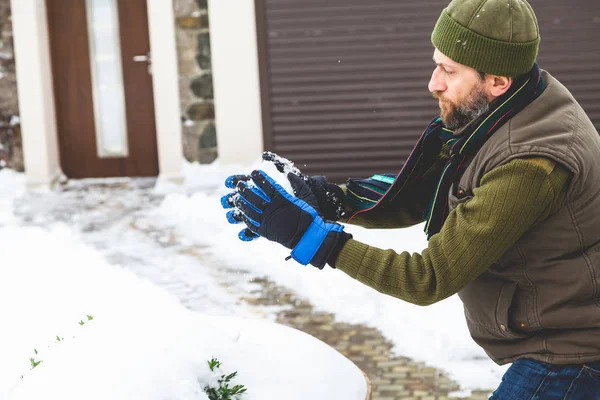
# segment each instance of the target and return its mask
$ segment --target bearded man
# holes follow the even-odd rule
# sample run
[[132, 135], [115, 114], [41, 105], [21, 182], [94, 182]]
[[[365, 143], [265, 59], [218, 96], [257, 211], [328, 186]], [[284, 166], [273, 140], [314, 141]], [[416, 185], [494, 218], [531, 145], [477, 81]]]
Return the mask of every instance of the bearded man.
[[[567, 89], [535, 63], [540, 37], [535, 12], [525, 0], [454, 0], [443, 10], [432, 34], [434, 68], [428, 89], [439, 102], [441, 113], [426, 129], [398, 175], [349, 180], [344, 188], [329, 183], [322, 177], [307, 177], [292, 173], [288, 175], [296, 196], [291, 196], [263, 171], [228, 179], [227, 186], [238, 189], [223, 199], [224, 206], [236, 208], [230, 216], [231, 222], [245, 222], [247, 226], [240, 238], [247, 240], [262, 236], [288, 247], [294, 260], [321, 268], [326, 264], [379, 291], [418, 305], [429, 305], [457, 293], [463, 302], [470, 335], [497, 364], [512, 363], [491, 399], [600, 399], [600, 205], [600, 138], [591, 121]], [[354, 240], [337, 221], [373, 228], [401, 228], [424, 222], [429, 246], [419, 254], [382, 249]], [[271, 153], [266, 158], [277, 161]]]

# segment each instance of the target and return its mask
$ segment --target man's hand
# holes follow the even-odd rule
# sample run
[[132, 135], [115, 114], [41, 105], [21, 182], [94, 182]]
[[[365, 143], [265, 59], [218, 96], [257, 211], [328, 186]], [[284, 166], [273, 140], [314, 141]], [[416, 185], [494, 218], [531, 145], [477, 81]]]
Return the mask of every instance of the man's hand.
[[303, 265], [310, 264], [322, 269], [329, 258], [337, 255], [343, 243], [352, 236], [342, 231], [344, 226], [324, 220], [319, 214], [319, 207], [314, 194], [302, 178], [292, 173], [288, 173], [288, 178], [294, 191], [295, 196], [288, 193], [268, 175], [262, 171], [256, 170], [252, 172], [250, 186], [244, 179], [237, 182], [238, 196], [233, 200], [249, 230], [255, 234], [279, 243], [292, 250], [291, 257]]
[[298, 168], [290, 161], [272, 152], [263, 152], [262, 157], [264, 161], [272, 162], [279, 172], [286, 174], [292, 173], [303, 179], [314, 195], [317, 203], [320, 214], [325, 220], [337, 221], [344, 215], [344, 203], [345, 195], [342, 189], [338, 185], [327, 182], [326, 176], [309, 176], [302, 174]]

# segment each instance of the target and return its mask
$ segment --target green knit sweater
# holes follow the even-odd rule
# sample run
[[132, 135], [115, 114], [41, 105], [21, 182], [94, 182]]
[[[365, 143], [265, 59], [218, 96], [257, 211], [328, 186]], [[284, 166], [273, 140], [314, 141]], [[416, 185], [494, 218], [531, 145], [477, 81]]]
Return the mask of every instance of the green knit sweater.
[[[343, 247], [337, 257], [335, 267], [378, 291], [418, 305], [432, 304], [456, 293], [487, 269], [515, 244], [522, 235], [561, 206], [567, 191], [570, 172], [563, 166], [543, 158], [517, 159], [494, 169], [482, 177], [480, 187], [475, 189], [473, 198], [459, 206], [450, 213], [441, 230], [429, 240], [427, 248], [420, 254], [398, 253], [393, 250], [384, 250], [350, 239]], [[371, 224], [365, 219], [360, 225], [371, 228], [381, 228], [380, 223]]]

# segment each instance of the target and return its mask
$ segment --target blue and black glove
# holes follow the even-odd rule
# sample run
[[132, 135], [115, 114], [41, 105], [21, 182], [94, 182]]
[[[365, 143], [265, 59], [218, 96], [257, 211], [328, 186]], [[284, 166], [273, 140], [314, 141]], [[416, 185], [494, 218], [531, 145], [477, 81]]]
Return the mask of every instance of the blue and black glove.
[[272, 152], [266, 152], [262, 153], [262, 160], [272, 162], [280, 173], [292, 172], [302, 178], [309, 187], [315, 198], [318, 205], [320, 215], [328, 220], [335, 221], [339, 220], [344, 215], [344, 205], [345, 193], [338, 185], [328, 182], [325, 176], [318, 175], [316, 176], [310, 176], [302, 174], [296, 167], [290, 167], [290, 161]]
[[327, 262], [333, 265], [338, 253], [351, 235], [343, 231], [343, 226], [337, 223], [325, 220], [319, 214], [319, 208], [315, 196], [302, 178], [290, 172], [287, 176], [294, 191], [295, 196], [291, 195], [263, 171], [256, 170], [251, 173], [251, 186], [245, 180], [238, 180], [237, 184], [238, 194], [232, 200], [241, 213], [241, 217], [246, 224], [249, 230], [255, 234], [279, 243], [292, 250], [290, 257], [304, 265], [310, 264], [322, 269]]

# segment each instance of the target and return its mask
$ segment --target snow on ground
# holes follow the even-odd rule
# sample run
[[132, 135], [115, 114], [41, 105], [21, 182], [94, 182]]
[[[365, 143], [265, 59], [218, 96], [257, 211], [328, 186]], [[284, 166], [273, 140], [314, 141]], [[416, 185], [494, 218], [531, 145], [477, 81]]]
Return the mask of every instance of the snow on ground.
[[[181, 378], [181, 390], [190, 393], [198, 389], [191, 376], [199, 377], [207, 354], [195, 345], [199, 337], [211, 342], [215, 336], [202, 336], [208, 325], [226, 350], [233, 331], [213, 323], [215, 316], [247, 317], [252, 315], [236, 298], [251, 289], [248, 273], [236, 275], [236, 270], [249, 271], [249, 276], [264, 276], [295, 291], [321, 311], [334, 313], [340, 322], [363, 323], [380, 329], [394, 344], [396, 353], [444, 369], [466, 389], [495, 388], [506, 368], [496, 366], [471, 339], [467, 330], [460, 301], [456, 296], [429, 307], [419, 307], [381, 294], [353, 280], [343, 273], [329, 268], [322, 270], [283, 260], [290, 252], [281, 246], [259, 239], [249, 243], [240, 241], [236, 234], [244, 226], [228, 224], [218, 199], [229, 190], [223, 186], [224, 178], [235, 173], [249, 173], [253, 168], [237, 166], [221, 166], [216, 162], [210, 165], [186, 164], [184, 189], [166, 185], [156, 190], [152, 197], [147, 190], [134, 190], [116, 197], [109, 187], [105, 193], [77, 190], [38, 198], [34, 195], [25, 196], [15, 217], [10, 205], [24, 190], [24, 177], [9, 170], [0, 170], [0, 250], [3, 255], [5, 280], [0, 281], [0, 319], [4, 326], [16, 326], [0, 344], [0, 400], [12, 388], [23, 396], [31, 393], [25, 381], [45, 382], [71, 378], [68, 383], [83, 389], [97, 386], [99, 376], [125, 391], [136, 391], [135, 384], [154, 382], [167, 392], [176, 378]], [[379, 247], [419, 252], [427, 245], [421, 226], [403, 230], [371, 231], [349, 225], [345, 228], [358, 239]], [[228, 352], [215, 355], [224, 360], [224, 371], [239, 370], [240, 382], [257, 390], [265, 382], [252, 381], [252, 369]], [[44, 352], [48, 358], [32, 372], [27, 369], [34, 348]], [[165, 363], [178, 373], [155, 377], [155, 362]], [[134, 383], [118, 382], [118, 370], [136, 371], [131, 378]], [[202, 259], [193, 259], [185, 254], [187, 248], [202, 249]], [[95, 318], [81, 327], [76, 323], [92, 314]], [[151, 231], [151, 238], [138, 232], [130, 226]], [[66, 336], [64, 342], [54, 343], [58, 334]], [[45, 375], [43, 365], [57, 366]], [[165, 290], [177, 294], [177, 298], [165, 294]], [[72, 181], [73, 188], [86, 184]], [[141, 181], [141, 189], [152, 183]], [[221, 285], [224, 279], [229, 283], [227, 289]], [[97, 346], [101, 340], [110, 345]]]
[[[334, 383], [338, 398], [361, 400], [366, 396], [366, 386], [361, 370], [327, 345], [300, 331], [268, 322], [230, 316], [231, 297], [208, 289], [210, 285], [216, 286], [214, 280], [197, 265], [205, 283], [202, 302], [211, 297], [212, 312], [229, 316], [217, 316], [196, 312], [184, 307], [177, 298], [147, 279], [141, 279], [123, 265], [109, 263], [103, 253], [83, 242], [78, 231], [62, 223], [54, 223], [38, 219], [39, 226], [21, 226], [11, 211], [12, 200], [24, 184], [12, 172], [0, 171], [0, 187], [4, 188], [2, 217], [7, 222], [0, 227], [0, 250], [3, 266], [0, 282], [0, 319], [4, 328], [0, 346], [0, 399], [18, 400], [44, 398], [77, 399], [208, 399], [203, 390], [207, 385], [217, 387], [218, 376], [236, 371], [239, 375], [232, 384], [243, 384], [249, 389], [242, 399], [254, 400], [284, 397], [290, 399], [332, 399], [329, 389]], [[206, 362], [216, 356], [222, 363], [222, 369], [211, 373]], [[150, 265], [156, 253], [141, 255], [143, 264]], [[179, 260], [161, 259], [167, 269]], [[141, 252], [150, 248], [140, 241], [136, 248]], [[91, 215], [98, 224], [105, 223], [100, 216]], [[111, 244], [110, 232], [105, 232], [105, 241]], [[219, 310], [219, 300], [226, 305]], [[32, 363], [40, 362], [35, 368], [31, 369]]]
[[25, 176], [12, 170], [6, 169], [0, 169], [0, 226], [16, 223], [17, 221], [12, 211], [13, 207], [13, 200], [24, 193], [25, 189]]
[[[267, 276], [274, 281], [293, 289], [302, 297], [307, 298], [317, 310], [336, 314], [340, 321], [351, 323], [361, 323], [379, 328], [394, 344], [394, 350], [399, 355], [410, 357], [444, 369], [466, 389], [489, 389], [497, 386], [507, 366], [496, 366], [471, 338], [466, 325], [462, 304], [456, 295], [436, 304], [426, 307], [417, 306], [380, 293], [352, 279], [342, 272], [327, 268], [319, 270], [311, 266], [302, 266], [292, 260], [284, 261], [290, 250], [261, 238], [248, 243], [239, 241], [236, 236], [244, 225], [230, 225], [225, 220], [225, 212], [219, 204], [219, 197], [230, 191], [222, 185], [228, 175], [236, 173], [250, 173], [253, 168], [230, 166], [221, 169], [216, 161], [211, 165], [188, 164], [185, 173], [189, 192], [192, 187], [192, 195], [170, 194], [156, 211], [166, 224], [187, 237], [210, 243], [211, 252], [226, 263], [243, 264], [246, 269], [257, 276]], [[347, 224], [345, 230], [353, 234], [354, 238], [381, 248], [390, 248], [398, 251], [421, 252], [427, 245], [422, 224], [408, 229], [390, 230], [369, 230]], [[263, 168], [265, 164], [256, 162], [254, 168]]]

